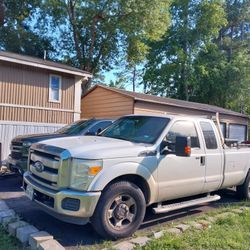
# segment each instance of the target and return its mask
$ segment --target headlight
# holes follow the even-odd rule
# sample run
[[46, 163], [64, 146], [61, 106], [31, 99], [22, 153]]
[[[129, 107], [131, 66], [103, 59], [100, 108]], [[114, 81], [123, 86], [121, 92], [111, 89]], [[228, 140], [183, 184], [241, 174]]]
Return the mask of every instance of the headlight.
[[29, 149], [32, 144], [31, 142], [23, 142], [22, 152], [24, 156], [25, 154], [25, 156], [28, 155], [29, 151]]
[[70, 187], [77, 190], [87, 190], [88, 187], [96, 175], [102, 170], [103, 166], [103, 164], [101, 160], [92, 161], [92, 160], [89, 161], [87, 160], [73, 159], [72, 163], [72, 167], [70, 183]]
[[23, 142], [23, 147], [29, 148], [32, 144], [31, 142]]

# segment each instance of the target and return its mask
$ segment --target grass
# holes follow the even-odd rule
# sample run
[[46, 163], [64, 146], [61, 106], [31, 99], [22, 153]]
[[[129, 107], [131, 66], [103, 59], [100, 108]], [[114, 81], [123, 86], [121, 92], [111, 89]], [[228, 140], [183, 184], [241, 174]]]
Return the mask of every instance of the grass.
[[[250, 211], [245, 211], [242, 214], [219, 219], [212, 223], [210, 227], [202, 231], [196, 230], [189, 230], [178, 236], [170, 234], [166, 234], [160, 239], [151, 241], [148, 245], [139, 249], [148, 250], [161, 250], [165, 249], [172, 250], [185, 249], [189, 250], [194, 249], [210, 250], [223, 249], [227, 250], [231, 249], [250, 250]], [[233, 207], [228, 207], [218, 211], [223, 212], [230, 211]], [[210, 216], [217, 213], [215, 212], [209, 214]]]
[[0, 250], [24, 250], [24, 248], [15, 238], [10, 236], [3, 228], [3, 227], [0, 226]]

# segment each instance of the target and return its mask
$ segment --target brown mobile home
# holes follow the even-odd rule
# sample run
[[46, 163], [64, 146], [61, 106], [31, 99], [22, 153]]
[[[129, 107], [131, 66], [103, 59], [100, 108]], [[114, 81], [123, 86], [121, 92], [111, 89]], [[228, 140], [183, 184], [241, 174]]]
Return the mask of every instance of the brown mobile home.
[[66, 124], [70, 123], [80, 118], [81, 86], [83, 80], [92, 76], [89, 73], [66, 65], [36, 58], [7, 52], [0, 52], [0, 143], [2, 143], [2, 160], [6, 157], [8, 153], [9, 142], [16, 135], [21, 134], [47, 132], [51, 132]]
[[243, 141], [247, 139], [247, 132], [249, 117], [246, 115], [222, 108], [210, 105], [190, 102], [168, 98], [161, 97], [132, 92], [100, 85], [96, 85], [87, 93], [85, 95], [82, 99], [81, 107], [82, 111], [81, 118], [88, 118], [94, 117], [99, 118], [117, 118], [124, 115], [131, 114], [168, 114], [189, 115], [215, 118], [216, 113], [219, 112], [221, 120], [221, 124], [225, 137], [232, 139], [236, 139]]

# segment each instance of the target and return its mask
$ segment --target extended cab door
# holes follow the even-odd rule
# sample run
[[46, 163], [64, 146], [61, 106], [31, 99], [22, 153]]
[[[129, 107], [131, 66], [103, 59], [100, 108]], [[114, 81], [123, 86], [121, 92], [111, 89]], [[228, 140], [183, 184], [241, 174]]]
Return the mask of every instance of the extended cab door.
[[205, 181], [204, 192], [210, 192], [218, 189], [220, 186], [222, 182], [223, 178], [223, 160], [224, 162], [223, 155], [223, 150], [220, 141], [218, 132], [216, 127], [214, 123], [206, 120], [202, 121], [200, 121], [200, 127], [202, 132], [205, 151], [206, 155], [205, 160]]
[[[169, 152], [161, 152], [158, 161], [158, 173], [159, 195], [159, 201], [179, 198], [193, 195], [201, 193], [204, 187], [205, 179], [205, 167], [204, 160], [205, 154], [203, 144], [201, 141], [201, 134], [194, 121], [190, 120], [178, 120], [173, 123], [168, 132], [161, 145], [167, 145]], [[175, 146], [176, 136], [180, 136], [191, 137], [191, 157], [177, 157], [174, 152]]]

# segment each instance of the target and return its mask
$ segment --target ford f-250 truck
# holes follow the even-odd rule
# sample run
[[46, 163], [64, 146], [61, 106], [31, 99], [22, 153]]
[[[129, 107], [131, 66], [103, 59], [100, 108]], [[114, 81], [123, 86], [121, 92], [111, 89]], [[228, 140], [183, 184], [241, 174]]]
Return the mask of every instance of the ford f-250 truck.
[[[210, 195], [214, 191], [230, 187], [237, 187], [237, 191], [241, 198], [250, 199], [250, 148], [241, 146], [229, 148], [223, 143], [222, 135], [214, 122], [208, 119], [177, 116], [153, 116], [133, 115], [120, 118], [98, 136], [90, 137], [73, 137], [53, 139], [34, 144], [31, 148], [29, 158], [29, 169], [24, 175], [24, 189], [28, 197], [33, 200], [49, 213], [62, 220], [79, 224], [85, 224], [90, 221], [95, 229], [103, 238], [114, 239], [129, 236], [135, 232], [142, 222], [144, 218], [146, 207], [151, 205], [154, 213], [164, 213], [173, 210], [196, 205], [220, 199], [219, 195]], [[175, 201], [184, 197], [191, 197], [181, 201]]]

